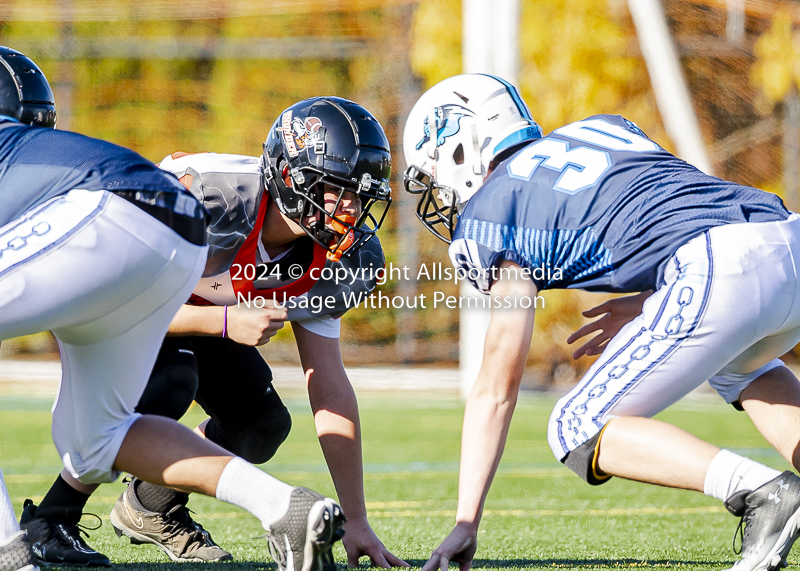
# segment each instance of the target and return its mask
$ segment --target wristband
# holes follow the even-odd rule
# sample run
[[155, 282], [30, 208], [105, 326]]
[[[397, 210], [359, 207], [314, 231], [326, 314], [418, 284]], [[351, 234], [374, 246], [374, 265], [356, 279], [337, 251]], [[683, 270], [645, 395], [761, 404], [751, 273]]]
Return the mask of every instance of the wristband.
[[227, 333], [227, 313], [228, 307], [226, 304], [224, 307], [224, 315], [222, 333], [222, 338], [225, 338]]

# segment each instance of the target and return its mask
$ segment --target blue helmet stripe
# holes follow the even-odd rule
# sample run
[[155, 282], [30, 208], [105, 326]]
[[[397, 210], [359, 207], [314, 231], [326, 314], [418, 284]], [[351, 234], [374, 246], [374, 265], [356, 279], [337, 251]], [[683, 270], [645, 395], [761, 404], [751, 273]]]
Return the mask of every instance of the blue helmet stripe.
[[541, 130], [537, 124], [533, 123], [531, 126], [524, 127], [506, 137], [495, 146], [491, 156], [495, 157], [504, 150], [514, 145], [522, 142], [535, 140], [541, 138], [542, 134]]
[[525, 118], [533, 122], [534, 120], [527, 106], [521, 98], [517, 89], [513, 85], [501, 78], [490, 74], [480, 74], [497, 80], [505, 86], [517, 107], [521, 115]]

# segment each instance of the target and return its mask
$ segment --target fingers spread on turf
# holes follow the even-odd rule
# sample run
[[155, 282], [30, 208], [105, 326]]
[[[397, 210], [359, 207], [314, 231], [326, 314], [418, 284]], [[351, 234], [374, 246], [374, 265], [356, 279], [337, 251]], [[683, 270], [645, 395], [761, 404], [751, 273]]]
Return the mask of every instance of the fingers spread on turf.
[[438, 557], [435, 552], [431, 557], [425, 564], [422, 568], [422, 571], [436, 571], [438, 568]]
[[379, 553], [375, 556], [370, 556], [370, 560], [373, 567], [387, 568], [391, 567], [382, 553]]
[[387, 550], [385, 550], [383, 554], [390, 565], [394, 567], [411, 567], [407, 562], [396, 556]]

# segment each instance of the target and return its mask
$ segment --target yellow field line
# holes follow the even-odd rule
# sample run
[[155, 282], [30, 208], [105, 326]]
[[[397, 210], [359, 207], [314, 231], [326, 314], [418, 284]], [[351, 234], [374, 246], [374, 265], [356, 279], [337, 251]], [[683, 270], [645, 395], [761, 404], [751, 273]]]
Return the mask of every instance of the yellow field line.
[[[485, 516], [541, 517], [545, 516], [562, 517], [579, 517], [584, 516], [603, 517], [626, 516], [693, 514], [727, 513], [722, 506], [707, 506], [705, 507], [673, 508], [657, 507], [631, 508], [622, 508], [603, 510], [596, 509], [578, 510], [528, 510], [524, 509], [502, 510], [487, 509], [483, 512]], [[368, 510], [368, 516], [376, 518], [421, 517], [455, 517], [456, 510], [402, 510], [394, 511]]]

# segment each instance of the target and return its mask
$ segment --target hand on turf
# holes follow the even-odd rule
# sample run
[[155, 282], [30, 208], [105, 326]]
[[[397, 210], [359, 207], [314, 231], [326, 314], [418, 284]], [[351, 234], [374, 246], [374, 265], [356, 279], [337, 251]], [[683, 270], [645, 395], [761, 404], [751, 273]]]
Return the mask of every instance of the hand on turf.
[[369, 556], [372, 566], [384, 568], [397, 567], [409, 567], [409, 564], [388, 551], [374, 532], [365, 518], [360, 519], [348, 520], [344, 525], [345, 534], [342, 540], [348, 559], [348, 566], [357, 567], [359, 563], [359, 558], [363, 556]]
[[641, 313], [644, 302], [653, 292], [647, 291], [636, 295], [613, 299], [582, 313], [585, 317], [596, 317], [602, 315], [603, 317], [580, 328], [568, 337], [567, 343], [571, 344], [583, 337], [595, 331], [600, 330], [599, 334], [576, 349], [572, 356], [576, 360], [585, 355], [590, 356], [601, 354], [609, 340], [613, 338], [620, 330], [624, 326]]
[[423, 566], [422, 571], [448, 571], [450, 561], [457, 562], [461, 571], [469, 571], [477, 548], [477, 530], [473, 525], [463, 522], [459, 522], [444, 541], [435, 549], [427, 563]]
[[235, 306], [228, 306], [227, 327], [227, 337], [239, 343], [251, 346], [259, 346], [266, 343], [282, 328], [287, 317], [287, 310], [283, 307], [279, 306], [272, 300], [266, 300], [264, 308], [251, 308]]

